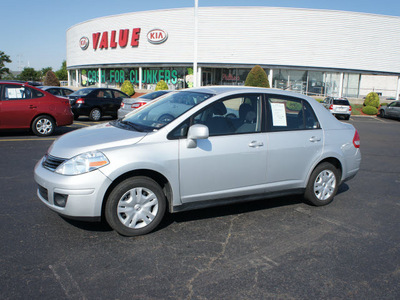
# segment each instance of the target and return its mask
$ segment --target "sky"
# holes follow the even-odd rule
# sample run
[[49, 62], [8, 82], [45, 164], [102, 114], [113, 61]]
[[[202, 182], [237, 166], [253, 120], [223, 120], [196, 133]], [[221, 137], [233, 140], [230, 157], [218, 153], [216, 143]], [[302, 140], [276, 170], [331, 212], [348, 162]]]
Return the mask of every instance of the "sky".
[[[101, 17], [132, 12], [152, 10], [188, 7], [194, 7], [195, 0], [149, 0], [145, 1], [129, 0], [42, 0], [35, 1], [29, 0], [19, 0], [17, 1], [4, 1], [0, 7], [1, 16], [0, 21], [0, 50], [9, 55], [12, 62], [5, 65], [12, 71], [22, 70], [25, 66], [40, 70], [51, 66], [55, 71], [61, 68], [62, 63], [66, 58], [66, 31], [71, 27], [82, 22]], [[388, 15], [400, 17], [400, 0], [394, 0], [307, 0], [198, 0], [199, 7], [224, 6], [255, 6], [304, 8], [338, 10]], [[400, 34], [395, 38], [400, 38]]]

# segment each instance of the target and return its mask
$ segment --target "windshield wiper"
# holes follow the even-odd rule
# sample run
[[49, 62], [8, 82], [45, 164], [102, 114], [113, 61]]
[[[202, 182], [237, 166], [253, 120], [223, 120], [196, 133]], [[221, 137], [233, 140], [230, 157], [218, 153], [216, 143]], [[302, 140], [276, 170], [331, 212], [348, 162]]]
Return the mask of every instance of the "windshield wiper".
[[119, 121], [119, 123], [126, 125], [132, 128], [137, 131], [142, 132], [144, 131], [143, 128], [142, 128], [139, 126], [131, 122], [127, 121], [121, 121], [123, 120]]

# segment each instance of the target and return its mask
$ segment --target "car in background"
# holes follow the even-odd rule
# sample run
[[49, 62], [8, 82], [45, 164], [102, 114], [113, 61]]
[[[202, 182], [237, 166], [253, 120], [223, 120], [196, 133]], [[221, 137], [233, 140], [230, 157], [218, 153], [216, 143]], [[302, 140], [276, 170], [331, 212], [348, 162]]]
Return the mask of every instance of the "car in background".
[[[54, 142], [42, 159], [35, 165], [34, 178], [38, 185], [37, 195], [43, 204], [63, 216], [96, 220], [106, 220], [111, 227], [122, 235], [133, 236], [149, 233], [159, 225], [167, 210], [172, 213], [188, 210], [233, 203], [240, 201], [261, 200], [292, 194], [304, 196], [307, 202], [316, 206], [328, 205], [332, 201], [341, 183], [354, 177], [360, 168], [361, 159], [359, 134], [353, 125], [339, 121], [313, 98], [297, 93], [263, 88], [210, 86], [177, 91], [169, 94], [128, 114], [124, 118], [73, 131], [62, 136]], [[237, 119], [228, 115], [228, 109], [236, 111]], [[173, 108], [173, 118], [162, 117]]]
[[381, 106], [379, 109], [379, 116], [383, 118], [385, 117], [390, 118], [395, 118], [400, 119], [400, 101], [396, 101], [392, 102], [386, 106]]
[[89, 119], [93, 121], [99, 121], [102, 117], [107, 115], [117, 119], [119, 109], [124, 98], [129, 98], [128, 95], [120, 91], [115, 89], [105, 88], [83, 88], [69, 95], [69, 99], [74, 116], [75, 119], [78, 119], [81, 115], [85, 116], [89, 116]]
[[37, 88], [39, 88], [48, 92], [56, 96], [64, 97], [68, 99], [68, 96], [74, 92], [74, 90], [68, 88], [55, 86], [40, 86]]
[[118, 118], [122, 118], [123, 117], [130, 112], [154, 100], [157, 98], [162, 96], [172, 91], [168, 90], [161, 90], [159, 91], [155, 91], [141, 96], [136, 98], [125, 99], [121, 102], [121, 106], [119, 110], [118, 111]]
[[57, 97], [47, 92], [23, 83], [1, 81], [0, 84], [0, 129], [15, 129], [30, 128], [35, 135], [42, 136], [47, 136], [52, 134], [57, 126], [69, 125], [73, 123], [73, 115], [71, 111], [70, 105], [68, 100]]
[[351, 115], [352, 109], [352, 108], [347, 98], [342, 98], [328, 97], [324, 99], [323, 103], [324, 107], [328, 109], [334, 116], [338, 116], [342, 117], [346, 120], [349, 120]]

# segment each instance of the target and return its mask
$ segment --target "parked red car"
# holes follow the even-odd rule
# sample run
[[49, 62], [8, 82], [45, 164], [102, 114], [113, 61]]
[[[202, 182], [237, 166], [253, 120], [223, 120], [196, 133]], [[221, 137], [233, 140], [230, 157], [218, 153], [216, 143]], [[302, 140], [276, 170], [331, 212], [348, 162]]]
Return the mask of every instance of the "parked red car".
[[3, 81], [0, 81], [0, 129], [7, 129], [30, 128], [35, 135], [42, 136], [47, 136], [52, 134], [57, 126], [69, 125], [73, 123], [73, 116], [70, 105], [68, 100], [57, 97], [45, 91], [38, 89], [27, 84]]

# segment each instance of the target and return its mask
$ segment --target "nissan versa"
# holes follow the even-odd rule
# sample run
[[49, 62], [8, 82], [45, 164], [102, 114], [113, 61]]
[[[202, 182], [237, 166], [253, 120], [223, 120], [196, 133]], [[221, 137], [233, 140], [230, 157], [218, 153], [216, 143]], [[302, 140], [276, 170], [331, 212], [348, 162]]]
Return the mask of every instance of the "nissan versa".
[[138, 109], [124, 118], [95, 126], [74, 131], [64, 135], [55, 141], [35, 167], [35, 179], [38, 185], [37, 196], [49, 208], [66, 217], [101, 220], [103, 216], [111, 227], [122, 235], [131, 236], [149, 233], [157, 227], [166, 211], [175, 212], [237, 202], [274, 197], [289, 194], [304, 195], [305, 200], [313, 205], [322, 206], [332, 201], [341, 183], [355, 176], [359, 169], [361, 160], [359, 134], [352, 125], [340, 122], [327, 110], [312, 98], [303, 95], [272, 89], [237, 87], [205, 87], [179, 91]]

